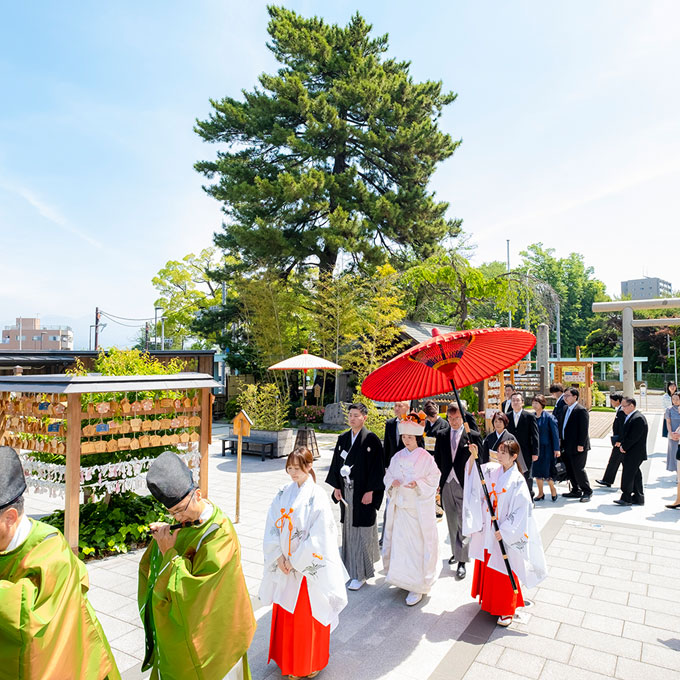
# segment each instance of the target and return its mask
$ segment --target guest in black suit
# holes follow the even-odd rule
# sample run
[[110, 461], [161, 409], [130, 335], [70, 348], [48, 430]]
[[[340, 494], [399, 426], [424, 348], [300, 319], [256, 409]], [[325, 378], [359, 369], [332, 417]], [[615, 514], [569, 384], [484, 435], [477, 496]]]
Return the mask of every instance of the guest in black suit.
[[377, 525], [377, 511], [381, 505], [384, 492], [384, 470], [382, 445], [379, 438], [364, 426], [368, 413], [365, 404], [355, 403], [350, 406], [348, 418], [350, 429], [338, 437], [326, 481], [333, 489], [332, 499], [336, 502], [344, 501], [341, 506], [342, 538], [341, 555], [346, 568], [352, 580], [348, 587], [352, 591], [362, 587], [366, 580], [374, 575], [374, 563], [379, 560]]
[[592, 495], [592, 491], [585, 468], [587, 460], [587, 453], [590, 448], [589, 431], [589, 413], [578, 401], [580, 394], [578, 389], [571, 387], [566, 390], [563, 396], [566, 406], [559, 425], [559, 430], [561, 437], [561, 455], [566, 467], [568, 477], [572, 487], [570, 492], [562, 495], [567, 498], [578, 498], [583, 502], [589, 501]]
[[424, 433], [425, 444], [424, 448], [433, 455], [435, 450], [436, 438], [440, 432], [443, 432], [449, 428], [448, 422], [439, 415], [439, 411], [436, 403], [432, 400], [427, 400], [423, 406], [423, 410], [426, 416], [425, 428]]
[[[426, 415], [424, 438], [424, 448], [434, 456], [437, 437], [440, 433], [449, 429], [449, 425], [447, 421], [440, 416], [437, 404], [432, 400], [427, 400], [423, 406], [423, 410]], [[441, 495], [437, 492], [436, 496], [435, 513], [437, 518], [443, 517], [444, 513], [441, 503]]]
[[611, 395], [610, 400], [616, 411], [612, 428], [612, 435], [611, 439], [612, 445], [612, 451], [602, 479], [596, 481], [599, 485], [609, 487], [613, 485], [619, 467], [623, 461], [623, 456], [618, 445], [620, 442], [623, 423], [626, 417], [625, 411], [621, 409], [622, 396], [619, 392]]
[[516, 390], [514, 384], [506, 384], [504, 388], [505, 400], [501, 404], [501, 411], [507, 415], [511, 412], [511, 396]]
[[446, 514], [452, 552], [449, 564], [458, 563], [456, 574], [459, 579], [465, 578], [468, 559], [468, 538], [463, 535], [462, 528], [463, 489], [465, 476], [464, 469], [470, 454], [469, 444], [474, 442], [480, 449], [482, 444], [479, 432], [475, 430], [466, 431], [461, 413], [457, 404], [452, 402], [447, 406], [447, 418], [449, 427], [438, 435], [435, 448], [435, 459], [441, 473], [440, 484], [442, 503]]
[[533, 499], [533, 479], [531, 471], [533, 462], [538, 459], [539, 451], [539, 437], [538, 428], [534, 414], [524, 410], [524, 399], [520, 393], [516, 392], [511, 397], [512, 410], [508, 416], [508, 432], [514, 436], [519, 445], [526, 470], [524, 474], [530, 493]]
[[623, 468], [621, 486], [621, 498], [614, 501], [616, 504], [628, 506], [633, 504], [644, 505], [644, 491], [640, 466], [647, 458], [647, 446], [648, 426], [645, 416], [636, 409], [636, 400], [631, 397], [623, 397], [621, 409], [626, 415], [623, 426], [619, 446], [623, 459]]
[[562, 416], [566, 407], [563, 394], [564, 394], [564, 388], [562, 384], [558, 383], [553, 383], [549, 389], [551, 396], [556, 399], [552, 414], [559, 424], [561, 421]]
[[386, 421], [383, 446], [384, 458], [384, 465], [385, 469], [389, 466], [391, 459], [395, 453], [403, 448], [403, 445], [397, 429], [398, 421], [409, 413], [410, 407], [410, 401], [396, 401], [393, 408], [395, 417]]
[[492, 424], [494, 431], [489, 434], [484, 438], [482, 448], [480, 454], [480, 462], [485, 463], [489, 462], [490, 456], [490, 451], [497, 451], [500, 444], [505, 441], [516, 441], [515, 437], [507, 430], [508, 422], [508, 416], [501, 412], [495, 412], [492, 419]]

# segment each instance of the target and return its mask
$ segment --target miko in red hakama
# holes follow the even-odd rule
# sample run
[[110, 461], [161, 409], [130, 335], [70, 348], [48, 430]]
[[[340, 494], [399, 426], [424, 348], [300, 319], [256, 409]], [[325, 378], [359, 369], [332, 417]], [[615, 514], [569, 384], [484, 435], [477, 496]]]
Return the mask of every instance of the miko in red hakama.
[[484, 550], [484, 561], [475, 560], [472, 588], [471, 594], [473, 598], [479, 597], [481, 609], [495, 616], [503, 617], [508, 616], [513, 616], [517, 607], [523, 607], [524, 603], [521, 588], [517, 574], [513, 573], [518, 590], [516, 595], [513, 590], [507, 573], [501, 573], [489, 567], [490, 552]]
[[292, 614], [277, 604], [273, 605], [268, 663], [273, 660], [280, 668], [282, 675], [290, 675], [304, 677], [321, 670], [329, 663], [330, 625], [325, 626], [313, 619], [307, 586], [307, 579], [303, 577], [294, 613]]

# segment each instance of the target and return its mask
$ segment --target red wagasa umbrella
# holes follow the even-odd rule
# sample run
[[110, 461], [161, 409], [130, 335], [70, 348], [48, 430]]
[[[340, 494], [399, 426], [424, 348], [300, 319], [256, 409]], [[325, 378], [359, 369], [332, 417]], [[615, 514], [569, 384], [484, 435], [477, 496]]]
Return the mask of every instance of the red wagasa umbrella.
[[439, 334], [436, 328], [432, 330], [433, 337], [407, 350], [374, 371], [363, 381], [361, 389], [364, 395], [377, 401], [397, 401], [423, 398], [470, 385], [492, 376], [514, 364], [525, 356], [536, 344], [536, 337], [528, 331], [511, 328], [485, 328]]
[[[496, 374], [514, 364], [527, 354], [536, 345], [536, 338], [532, 333], [520, 329], [502, 328], [489, 328], [453, 332], [441, 334], [435, 329], [431, 330], [433, 337], [404, 352], [374, 371], [363, 381], [361, 389], [364, 395], [376, 401], [399, 401], [423, 398], [453, 390], [461, 415], [465, 415], [457, 389], [477, 382]], [[500, 531], [479, 459], [475, 456], [476, 465], [495, 531]], [[518, 591], [502, 539], [498, 539], [500, 549], [513, 590]], [[464, 421], [467, 432], [470, 426]]]

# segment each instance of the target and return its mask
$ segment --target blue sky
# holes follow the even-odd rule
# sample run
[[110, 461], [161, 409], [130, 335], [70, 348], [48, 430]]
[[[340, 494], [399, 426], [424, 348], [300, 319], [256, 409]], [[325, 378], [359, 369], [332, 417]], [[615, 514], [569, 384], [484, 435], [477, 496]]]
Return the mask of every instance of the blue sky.
[[[44, 321], [74, 325], [77, 346], [87, 346], [87, 329], [97, 306], [122, 317], [146, 317], [153, 314], [152, 276], [167, 262], [209, 245], [222, 220], [219, 205], [203, 193], [193, 162], [214, 156], [215, 148], [201, 142], [191, 129], [195, 118], [207, 117], [210, 97], [237, 96], [242, 88], [251, 89], [260, 73], [276, 69], [266, 45], [266, 4], [207, 1], [177, 2], [54, 3], [43, 1], [5, 5], [0, 30], [0, 237], [3, 276], [0, 288], [0, 325], [13, 324], [15, 316], [40, 314]], [[541, 241], [562, 256], [580, 250], [613, 295], [619, 293], [619, 280], [647, 275], [664, 277], [680, 289], [675, 243], [680, 209], [680, 88], [680, 3], [640, 1], [414, 2], [288, 2], [287, 7], [343, 24], [358, 9], [380, 34], [389, 32], [391, 56], [411, 60], [414, 79], [439, 79], [459, 97], [442, 117], [441, 126], [464, 144], [437, 172], [432, 185], [477, 246], [475, 260], [505, 259], [506, 239], [511, 238], [511, 260], [530, 243]], [[124, 345], [135, 329], [108, 325], [101, 340]]]

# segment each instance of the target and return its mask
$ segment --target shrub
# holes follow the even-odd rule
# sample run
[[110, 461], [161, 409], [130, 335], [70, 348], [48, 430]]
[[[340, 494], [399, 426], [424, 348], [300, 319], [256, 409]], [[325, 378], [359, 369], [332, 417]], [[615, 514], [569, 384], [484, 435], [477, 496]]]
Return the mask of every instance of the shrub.
[[311, 423], [322, 423], [325, 410], [322, 406], [311, 405], [296, 407], [295, 416], [297, 421]]
[[228, 420], [232, 420], [239, 413], [240, 409], [239, 404], [237, 399], [230, 399], [225, 403], [224, 412], [224, 417]]
[[[167, 512], [163, 505], [151, 496], [140, 496], [130, 491], [112, 495], [108, 503], [102, 501], [80, 505], [79, 548], [79, 556], [84, 559], [128, 552], [128, 550], [146, 546], [151, 541], [150, 523], [157, 521], [168, 521]], [[64, 532], [64, 510], [59, 510], [40, 520]]]
[[239, 408], [245, 411], [253, 422], [255, 429], [275, 431], [283, 430], [287, 424], [287, 419], [289, 407], [288, 395], [282, 397], [276, 384], [269, 383], [267, 384], [249, 384], [245, 386], [237, 398]]

